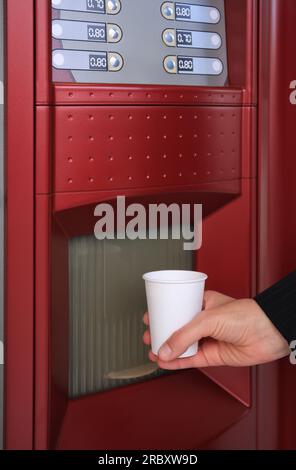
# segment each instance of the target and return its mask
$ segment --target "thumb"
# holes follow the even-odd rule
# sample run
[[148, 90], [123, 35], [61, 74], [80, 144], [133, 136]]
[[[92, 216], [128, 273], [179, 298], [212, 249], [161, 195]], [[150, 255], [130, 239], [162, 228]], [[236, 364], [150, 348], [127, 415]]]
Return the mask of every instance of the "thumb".
[[206, 312], [202, 312], [196, 316], [193, 320], [177, 331], [162, 345], [158, 352], [159, 358], [164, 361], [169, 361], [174, 359], [178, 357], [187, 350], [187, 348], [197, 341], [205, 337], [211, 336], [211, 331], [214, 329], [213, 318], [209, 310]]

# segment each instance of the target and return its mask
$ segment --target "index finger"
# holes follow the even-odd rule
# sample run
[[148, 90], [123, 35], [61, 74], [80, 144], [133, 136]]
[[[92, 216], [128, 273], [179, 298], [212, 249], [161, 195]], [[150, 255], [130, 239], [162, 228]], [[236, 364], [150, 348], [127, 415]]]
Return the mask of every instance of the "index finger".
[[143, 317], [143, 323], [147, 326], [149, 326], [149, 319], [148, 312], [146, 312]]

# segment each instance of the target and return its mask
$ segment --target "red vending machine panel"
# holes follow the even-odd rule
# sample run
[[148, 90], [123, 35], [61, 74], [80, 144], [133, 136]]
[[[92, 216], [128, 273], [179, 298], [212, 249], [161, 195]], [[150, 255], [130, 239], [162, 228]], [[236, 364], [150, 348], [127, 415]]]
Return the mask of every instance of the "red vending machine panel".
[[[138, 0], [25, 0], [21, 2], [7, 1], [7, 191], [9, 196], [7, 222], [6, 372], [5, 437], [7, 448], [64, 449], [179, 449], [256, 448], [260, 373], [250, 368], [218, 368], [168, 373], [157, 370], [148, 362], [147, 349], [142, 343], [142, 316], [146, 306], [142, 273], [156, 269], [195, 269], [209, 275], [208, 287], [236, 297], [254, 296], [264, 263], [258, 254], [262, 248], [258, 241], [258, 215], [265, 211], [264, 204], [257, 199], [258, 177], [258, 124], [258, 68], [260, 47], [258, 32], [265, 28], [263, 19], [269, 5], [252, 0], [187, 0], [170, 2]], [[115, 210], [118, 196], [125, 197], [126, 204], [203, 204], [203, 245], [197, 252], [184, 252], [181, 240], [122, 240], [119, 236], [102, 241], [94, 237], [95, 209], [99, 203], [110, 204]], [[268, 371], [266, 377], [273, 378], [273, 371]]]

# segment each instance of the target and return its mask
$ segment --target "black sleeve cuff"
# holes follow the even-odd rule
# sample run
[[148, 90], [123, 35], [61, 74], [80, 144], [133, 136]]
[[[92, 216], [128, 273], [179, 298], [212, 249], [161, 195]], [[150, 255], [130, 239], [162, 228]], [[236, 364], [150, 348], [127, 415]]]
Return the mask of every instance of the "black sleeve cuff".
[[277, 283], [261, 293], [257, 295], [254, 299], [266, 314], [275, 326], [290, 345], [291, 341], [296, 340], [296, 270]]

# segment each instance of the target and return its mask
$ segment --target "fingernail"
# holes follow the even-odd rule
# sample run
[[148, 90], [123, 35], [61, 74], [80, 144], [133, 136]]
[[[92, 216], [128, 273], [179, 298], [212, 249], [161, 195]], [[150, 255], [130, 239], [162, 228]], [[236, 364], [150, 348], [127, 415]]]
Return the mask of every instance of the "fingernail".
[[172, 356], [173, 352], [172, 350], [166, 342], [159, 350], [158, 353], [159, 357], [163, 360], [169, 360]]

